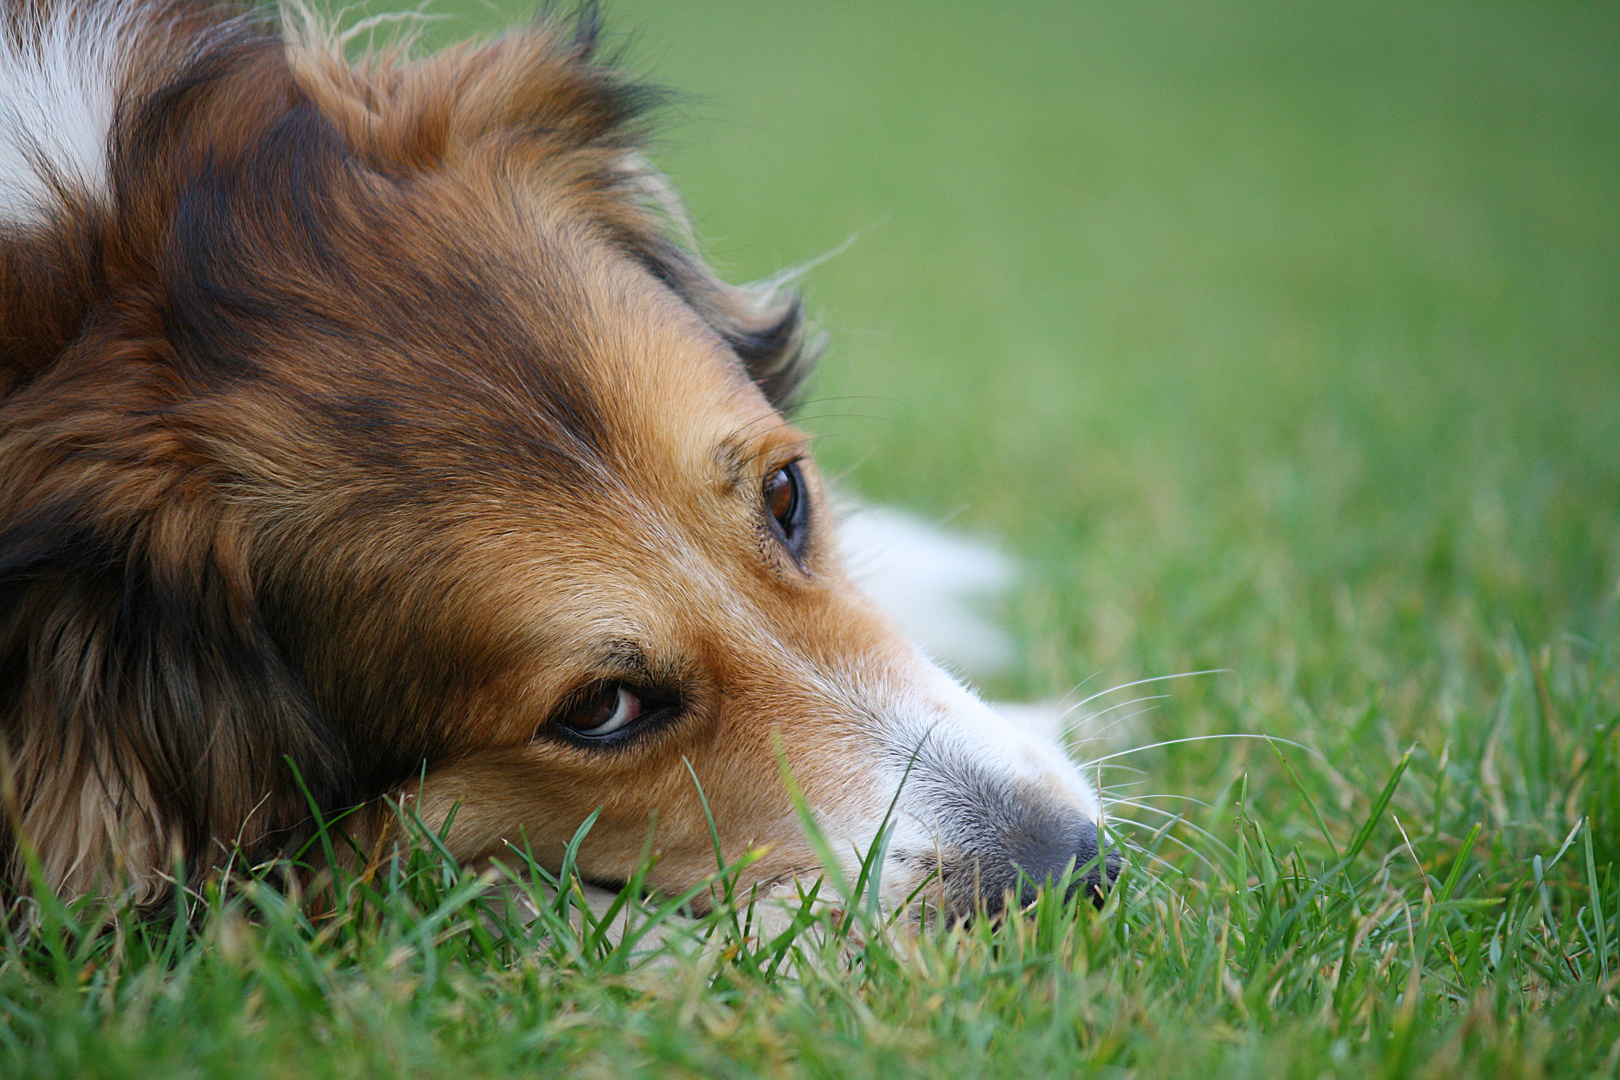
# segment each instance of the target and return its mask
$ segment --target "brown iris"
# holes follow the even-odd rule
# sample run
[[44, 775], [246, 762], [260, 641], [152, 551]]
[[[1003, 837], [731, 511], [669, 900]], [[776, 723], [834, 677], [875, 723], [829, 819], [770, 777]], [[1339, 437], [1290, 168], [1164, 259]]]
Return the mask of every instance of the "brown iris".
[[579, 691], [559, 707], [537, 733], [594, 749], [619, 746], [631, 741], [647, 731], [676, 719], [685, 707], [679, 694], [651, 687], [613, 680], [594, 684]]
[[767, 509], [776, 521], [785, 531], [790, 524], [797, 500], [796, 486], [784, 468], [774, 473], [766, 483], [765, 494]]
[[801, 557], [806, 538], [809, 506], [799, 465], [794, 462], [774, 471], [765, 481], [763, 489], [764, 505], [774, 524], [777, 536], [796, 560]]

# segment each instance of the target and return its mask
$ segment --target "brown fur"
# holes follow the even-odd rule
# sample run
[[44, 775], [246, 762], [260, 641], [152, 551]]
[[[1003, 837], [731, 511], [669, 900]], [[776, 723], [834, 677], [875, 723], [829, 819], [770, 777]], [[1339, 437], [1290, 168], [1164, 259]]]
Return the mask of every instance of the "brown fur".
[[[643, 93], [590, 59], [593, 29], [542, 22], [489, 43], [418, 60], [376, 54], [351, 67], [317, 30], [290, 34], [231, 10], [178, 2], [150, 6], [112, 137], [110, 195], [63, 188], [49, 220], [0, 233], [0, 780], [14, 831], [0, 846], [11, 885], [24, 885], [20, 843], [36, 852], [51, 887], [81, 893], [129, 881], [143, 898], [157, 895], [176, 853], [198, 874], [239, 844], [255, 857], [284, 851], [310, 828], [305, 791], [325, 813], [366, 806], [352, 821], [362, 846], [387, 837], [384, 796], [405, 797], [436, 822], [460, 804], [451, 847], [470, 862], [524, 839], [547, 862], [591, 810], [602, 808], [584, 863], [602, 881], [627, 876], [656, 815], [659, 884], [675, 888], [713, 869], [709, 833], [685, 762], [697, 771], [734, 857], [758, 841], [776, 845], [753, 873], [767, 879], [810, 864], [777, 776], [774, 737], [820, 803], [837, 803], [850, 768], [832, 750], [861, 706], [835, 698], [865, 671], [910, 653], [838, 571], [816, 480], [807, 465], [815, 528], [801, 566], [771, 539], [759, 505], [762, 478], [806, 454], [804, 438], [779, 415], [806, 362], [796, 304], [729, 288], [672, 238], [661, 182], [633, 153]], [[623, 677], [678, 690], [685, 707], [673, 722], [611, 754], [550, 738], [547, 718], [582, 687]], [[32, 4], [11, 4], [5, 33], [23, 34]]]

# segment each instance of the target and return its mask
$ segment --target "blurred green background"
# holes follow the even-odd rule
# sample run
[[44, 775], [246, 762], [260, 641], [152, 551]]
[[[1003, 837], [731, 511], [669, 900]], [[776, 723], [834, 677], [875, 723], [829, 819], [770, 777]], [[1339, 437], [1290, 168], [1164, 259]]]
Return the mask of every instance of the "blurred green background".
[[[1018, 670], [992, 681], [993, 693], [1036, 698], [1174, 672], [1227, 667], [1231, 674], [1183, 682], [1135, 738], [1261, 730], [1326, 750], [1344, 803], [1380, 783], [1398, 749], [1416, 741], [1431, 767], [1463, 759], [1454, 787], [1492, 798], [1499, 826], [1517, 828], [1539, 813], [1560, 837], [1581, 807], [1552, 805], [1587, 782], [1572, 760], [1615, 737], [1561, 736], [1554, 699], [1615, 703], [1614, 622], [1620, 547], [1620, 8], [1612, 3], [1171, 2], [976, 4], [614, 1], [603, 10], [625, 66], [681, 94], [662, 117], [652, 155], [685, 193], [708, 254], [732, 280], [751, 280], [849, 244], [806, 276], [804, 288], [831, 345], [802, 412], [826, 468], [859, 493], [1001, 541], [1028, 565], [1028, 580], [1004, 614], [1024, 645]], [[1274, 768], [1267, 749], [1225, 742], [1140, 756], [1152, 789], [1210, 797], [1243, 768]], [[1532, 699], [1513, 753], [1544, 756], [1538, 781], [1483, 795], [1478, 772], [1515, 693]], [[499, 26], [519, 11], [442, 3], [444, 39]]]

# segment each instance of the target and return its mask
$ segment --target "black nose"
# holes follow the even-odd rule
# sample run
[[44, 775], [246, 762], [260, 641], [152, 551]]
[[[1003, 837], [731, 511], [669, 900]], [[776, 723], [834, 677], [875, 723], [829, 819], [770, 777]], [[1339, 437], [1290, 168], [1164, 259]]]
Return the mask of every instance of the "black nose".
[[1112, 848], [1099, 859], [1099, 837], [1096, 824], [1078, 813], [1043, 823], [1048, 826], [1035, 834], [1022, 837], [1013, 846], [1011, 862], [1019, 876], [1019, 900], [1025, 905], [1034, 902], [1041, 889], [1052, 886], [1072, 869], [1086, 868], [1083, 874], [1077, 875], [1069, 885], [1065, 898], [1071, 897], [1078, 891], [1084, 891], [1098, 908], [1102, 905], [1109, 889], [1118, 876], [1122, 863], [1118, 851]]

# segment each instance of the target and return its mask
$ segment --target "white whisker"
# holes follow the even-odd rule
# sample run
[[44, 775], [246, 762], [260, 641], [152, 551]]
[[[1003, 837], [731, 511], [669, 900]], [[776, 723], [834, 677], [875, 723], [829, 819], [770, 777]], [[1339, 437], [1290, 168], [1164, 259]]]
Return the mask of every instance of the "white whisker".
[[[1183, 815], [1174, 813], [1155, 807], [1118, 799], [1113, 805], [1122, 805], [1141, 811], [1160, 815], [1168, 821], [1165, 827], [1180, 823], [1202, 836], [1229, 855], [1233, 853], [1230, 846], [1210, 832], [1187, 819]], [[1129, 821], [1129, 818], [1122, 818], [1118, 820]], [[1146, 825], [1138, 822], [1134, 824]]]
[[1137, 686], [1174, 679], [1226, 673], [1231, 673], [1233, 669], [1209, 669], [1207, 670], [1170, 674], [1136, 680], [1104, 689], [1078, 702], [1066, 710], [1064, 715], [1110, 693]]
[[[1063, 723], [1060, 730], [1062, 735], [1068, 735], [1081, 725], [1106, 715], [1112, 711], [1142, 702], [1168, 699], [1170, 695], [1166, 694], [1145, 696], [1118, 703], [1093, 713], [1088, 713], [1075, 720]], [[1096, 738], [1129, 719], [1130, 716], [1116, 718], [1087, 738]], [[1074, 711], [1075, 706], [1060, 713], [1060, 720]]]
[[[1190, 796], [1166, 793], [1155, 793], [1135, 796], [1136, 799], [1174, 799], [1191, 802], [1200, 807], [1207, 809], [1213, 809], [1212, 804], [1206, 802]], [[1122, 802], [1125, 800], [1113, 800], [1117, 802]]]
[[[1131, 823], [1150, 830], [1155, 843], [1166, 840], [1178, 844], [1214, 874], [1219, 875], [1222, 871], [1209, 856], [1185, 840], [1173, 834], [1170, 830], [1177, 821], [1166, 821], [1161, 827], [1156, 829], [1143, 823]], [[1142, 854], [1179, 873], [1184, 872], [1181, 867], [1176, 866], [1156, 853], [1130, 841], [1128, 837], [1120, 836], [1128, 849]]]
[[[1062, 708], [1069, 697], [1084, 688], [1086, 684], [1101, 674], [1100, 670], [1093, 673], [1074, 685], [1058, 699], [1056, 705]], [[1069, 709], [1065, 708], [1065, 716]]]
[[[1158, 706], [1150, 706], [1150, 707], [1127, 714], [1118, 718], [1111, 726], [1119, 725], [1144, 714], [1157, 710]], [[1097, 759], [1087, 764], [1094, 764], [1101, 761], [1107, 760], [1107, 757]], [[1139, 699], [1142, 700], [1154, 700], [1154, 698]]]
[[1282, 743], [1305, 751], [1317, 757], [1326, 757], [1320, 751], [1295, 741], [1276, 736], [1246, 733], [1224, 733], [1165, 740], [1108, 755], [1087, 763], [1088, 769], [1111, 759], [1167, 746], [1211, 740], [1228, 739], [1253, 739], [1262, 740], [1268, 743]]

